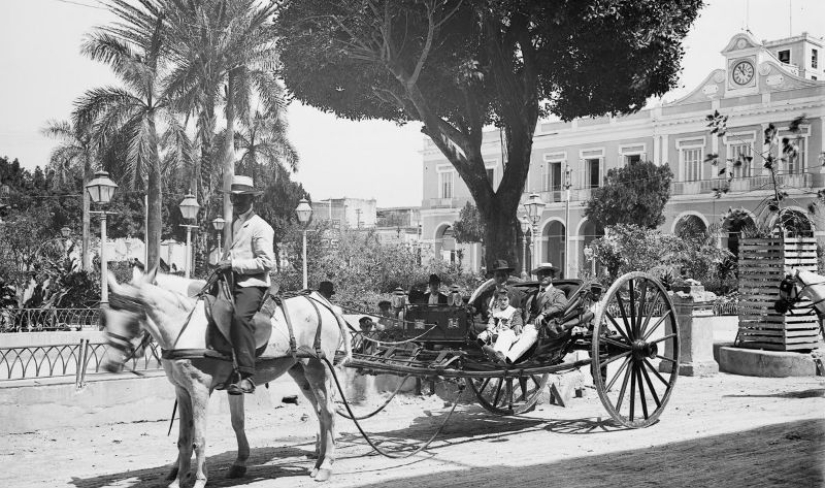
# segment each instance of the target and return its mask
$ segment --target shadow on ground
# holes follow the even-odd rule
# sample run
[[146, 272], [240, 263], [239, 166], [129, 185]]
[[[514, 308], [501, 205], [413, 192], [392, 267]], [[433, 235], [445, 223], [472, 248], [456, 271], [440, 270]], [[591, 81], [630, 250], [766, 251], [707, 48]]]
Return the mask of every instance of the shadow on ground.
[[[629, 450], [589, 456], [571, 452], [571, 458], [521, 467], [498, 465], [468, 469], [465, 465], [456, 463], [455, 468], [436, 474], [392, 479], [393, 488], [443, 488], [525, 486], [594, 488], [608, 486], [679, 486], [725, 488], [825, 486], [822, 463], [825, 458], [825, 420], [804, 420], [693, 440], [657, 445], [644, 449]], [[485, 413], [458, 415], [432, 452], [437, 459], [439, 448], [484, 440], [493, 442], [529, 430], [545, 430], [556, 433], [589, 435], [618, 429], [610, 422], [588, 419], [549, 421], [521, 418], [491, 418]], [[310, 443], [283, 447], [253, 449], [248, 463], [249, 471], [244, 479], [226, 480], [224, 475], [234, 459], [234, 450], [208, 457], [209, 486], [222, 487], [244, 486], [261, 480], [291, 477], [306, 477], [313, 462], [307, 458], [313, 447]], [[125, 486], [136, 488], [166, 487], [166, 465], [141, 470], [120, 472], [88, 478], [74, 478], [70, 483], [78, 488]], [[379, 433], [377, 438], [394, 440], [388, 448], [404, 450], [404, 444], [413, 444], [429, 437], [431, 421], [419, 418], [411, 428]], [[363, 439], [352, 437], [339, 443], [339, 460], [367, 456]], [[484, 432], [468, 439], [466, 429], [484, 426]], [[385, 479], [363, 487], [383, 487], [390, 483]], [[438, 459], [443, 464], [450, 466], [448, 459]], [[398, 461], [399, 465], [410, 462]]]

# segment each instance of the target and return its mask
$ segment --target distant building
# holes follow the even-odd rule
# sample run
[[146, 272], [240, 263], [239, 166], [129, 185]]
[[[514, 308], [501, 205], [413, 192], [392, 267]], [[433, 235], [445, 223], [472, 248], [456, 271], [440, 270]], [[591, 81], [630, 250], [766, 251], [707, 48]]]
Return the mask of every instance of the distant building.
[[[773, 122], [782, 137], [789, 135], [788, 124], [804, 113], [798, 160], [779, 165], [778, 182], [789, 195], [784, 212], [800, 219], [802, 230], [825, 242], [825, 218], [807, 211], [817, 192], [825, 187], [823, 128], [825, 121], [825, 84], [821, 56], [824, 41], [804, 33], [799, 36], [760, 43], [746, 33], [735, 34], [722, 51], [724, 67], [712, 71], [694, 91], [680, 100], [621, 117], [596, 117], [563, 122], [539, 121], [534, 138], [532, 156], [523, 201], [534, 191], [547, 203], [540, 221], [534, 261], [549, 261], [562, 265], [565, 276], [575, 277], [585, 265], [584, 250], [599, 234], [594, 225], [583, 217], [584, 205], [594, 189], [603, 185], [606, 171], [640, 160], [670, 165], [675, 175], [663, 230], [672, 233], [681, 222], [690, 219], [706, 227], [717, 222], [726, 225], [727, 236], [721, 244], [736, 252], [739, 232], [720, 220], [729, 208], [746, 210], [756, 221], [755, 210], [772, 191], [771, 177], [758, 156], [750, 164], [736, 169], [728, 194], [714, 199], [713, 189], [725, 185], [716, 168], [704, 162], [707, 153], [717, 153], [722, 161], [743, 154], [753, 156], [763, 152], [763, 131]], [[430, 140], [426, 142], [423, 155], [422, 243], [432, 246], [437, 255], [452, 259], [462, 249], [467, 269], [480, 269], [480, 245], [456, 245], [451, 229], [465, 203], [473, 199], [453, 167]], [[502, 144], [498, 130], [485, 133], [481, 148], [494, 189], [502, 178]], [[722, 139], [708, 132], [706, 116], [716, 111], [728, 117], [728, 131]], [[564, 191], [563, 179], [569, 168], [571, 190]], [[569, 197], [569, 216], [564, 209]]]
[[314, 222], [330, 221], [335, 227], [356, 229], [363, 228], [371, 228], [376, 226], [376, 202], [373, 198], [368, 200], [364, 199], [348, 198], [344, 198], [321, 200], [312, 202], [312, 218]]
[[384, 244], [399, 244], [416, 245], [420, 242], [421, 224], [421, 220], [420, 207], [392, 207], [390, 208], [380, 208], [377, 212], [377, 223], [375, 231], [380, 241]]

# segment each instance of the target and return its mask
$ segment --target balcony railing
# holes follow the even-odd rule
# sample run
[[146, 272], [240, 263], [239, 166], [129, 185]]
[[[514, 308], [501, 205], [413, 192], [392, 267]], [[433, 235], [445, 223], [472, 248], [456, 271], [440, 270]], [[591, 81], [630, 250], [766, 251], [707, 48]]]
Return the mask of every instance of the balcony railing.
[[[714, 178], [704, 180], [688, 182], [675, 182], [673, 186], [673, 195], [697, 195], [711, 192], [716, 188], [723, 188], [727, 186], [727, 182], [725, 178]], [[758, 175], [760, 176], [742, 177], [734, 177], [730, 182], [729, 190], [732, 192], [740, 192], [760, 190], [771, 190], [773, 186], [772, 180], [770, 175]], [[812, 184], [812, 177], [811, 173], [800, 173], [796, 174], [782, 174], [776, 176], [777, 183], [780, 187], [789, 188], [810, 188]]]

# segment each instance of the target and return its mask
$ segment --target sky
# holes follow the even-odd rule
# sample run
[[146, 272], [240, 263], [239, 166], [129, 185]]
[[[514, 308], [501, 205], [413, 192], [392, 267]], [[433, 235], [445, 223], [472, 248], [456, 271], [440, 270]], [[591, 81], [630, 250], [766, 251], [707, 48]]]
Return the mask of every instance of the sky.
[[[95, 27], [111, 20], [109, 15], [96, 0], [0, 0], [0, 156], [19, 159], [23, 167], [45, 166], [55, 142], [39, 134], [46, 121], [68, 119], [75, 99], [88, 89], [116, 84], [116, 80], [105, 65], [88, 60], [79, 52], [83, 37]], [[345, 197], [376, 199], [378, 207], [419, 206], [422, 198], [422, 151], [424, 138], [418, 124], [399, 125], [377, 121], [352, 122], [294, 103], [288, 110], [289, 135], [301, 158], [299, 169], [292, 179], [302, 183], [314, 200]], [[665, 102], [675, 100], [689, 93], [714, 69], [724, 67], [720, 52], [732, 36], [748, 27], [758, 41], [783, 38], [806, 31], [818, 37], [825, 36], [825, 0], [716, 0], [707, 2], [684, 43], [685, 53], [679, 87], [662, 98]]]

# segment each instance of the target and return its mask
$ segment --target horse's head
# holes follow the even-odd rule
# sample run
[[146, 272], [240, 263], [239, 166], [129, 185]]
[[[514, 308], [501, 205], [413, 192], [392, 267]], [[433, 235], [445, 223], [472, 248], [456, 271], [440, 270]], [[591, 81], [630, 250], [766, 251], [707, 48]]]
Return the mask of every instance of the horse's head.
[[133, 358], [142, 356], [145, 348], [151, 338], [143, 326], [146, 320], [144, 305], [140, 297], [140, 286], [144, 279], [154, 279], [153, 273], [145, 276], [134, 275], [132, 283], [122, 285], [118, 283], [116, 277], [110, 273], [109, 278], [110, 295], [109, 306], [103, 312], [103, 323], [109, 347], [103, 357], [103, 368], [110, 372], [119, 372], [127, 361]]

